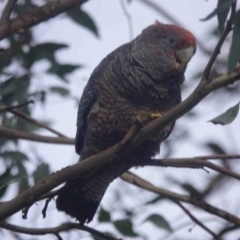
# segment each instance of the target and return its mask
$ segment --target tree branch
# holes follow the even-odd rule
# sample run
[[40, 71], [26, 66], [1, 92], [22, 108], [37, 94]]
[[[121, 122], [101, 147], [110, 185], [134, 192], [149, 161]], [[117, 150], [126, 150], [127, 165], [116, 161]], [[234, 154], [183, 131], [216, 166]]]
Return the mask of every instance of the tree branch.
[[40, 23], [56, 16], [66, 11], [79, 6], [88, 0], [52, 0], [47, 3], [43, 6], [42, 7], [38, 7], [35, 9], [25, 13], [14, 19], [10, 21], [6, 22], [1, 22], [0, 29], [0, 40], [1, 40], [23, 29], [26, 29], [31, 27]]
[[16, 4], [17, 0], [8, 0], [2, 14], [1, 19], [2, 20], [9, 20], [12, 12], [13, 12], [14, 9]]
[[57, 227], [47, 228], [29, 228], [11, 224], [9, 223], [4, 222], [0, 222], [0, 227], [4, 228], [5, 229], [20, 233], [22, 233], [30, 235], [42, 235], [53, 234], [55, 235], [61, 233], [59, 232], [68, 231], [73, 229], [77, 229], [85, 231], [90, 233], [102, 239], [109, 240], [116, 240], [116, 238], [112, 237], [94, 229], [86, 226], [74, 223], [64, 223]]
[[133, 31], [133, 25], [132, 21], [131, 16], [128, 12], [126, 6], [124, 2], [124, 0], [120, 0], [120, 3], [124, 14], [127, 20], [129, 28], [129, 35], [130, 41], [132, 40], [134, 36]]
[[20, 108], [29, 104], [31, 104], [35, 102], [33, 100], [29, 100], [29, 101], [15, 105], [9, 106], [0, 106], [0, 112], [9, 111], [14, 110], [12, 109]]
[[240, 219], [233, 215], [225, 211], [215, 207], [207, 203], [201, 199], [194, 198], [186, 195], [181, 195], [155, 186], [149, 182], [130, 172], [129, 172], [122, 174], [121, 179], [122, 179], [127, 182], [144, 189], [164, 196], [174, 201], [176, 200], [178, 201], [182, 201], [188, 203], [189, 203], [202, 209], [209, 213], [211, 213], [227, 221], [234, 223], [239, 226], [240, 226]]
[[70, 145], [74, 144], [75, 140], [75, 139], [68, 138], [64, 137], [53, 137], [43, 136], [32, 133], [28, 133], [17, 130], [15, 130], [0, 126], [0, 134], [4, 136], [6, 136], [10, 138], [16, 138], [28, 140], [38, 142], [46, 143], [61, 144], [66, 144]]
[[182, 209], [194, 222], [206, 231], [211, 235], [213, 236], [214, 240], [220, 240], [220, 238], [212, 231], [201, 222], [187, 209], [178, 201], [174, 201], [181, 209], [182, 207]]
[[[50, 191], [54, 188], [63, 183], [77, 177], [82, 176], [101, 164], [118, 149], [121, 142], [97, 154], [92, 156], [84, 161], [80, 162], [46, 177], [41, 180], [34, 186], [26, 190], [12, 200], [5, 203], [0, 206], [0, 221], [26, 206], [28, 201], [32, 203], [39, 199], [42, 195]], [[223, 74], [209, 82], [201, 81], [198, 86], [188, 98], [165, 114], [160, 118], [152, 121], [140, 130], [128, 146], [124, 149], [123, 154], [130, 150], [139, 145], [157, 132], [159, 132], [167, 125], [183, 115], [190, 110], [212, 91], [216, 89], [234, 82], [240, 79], [240, 67], [230, 74]], [[53, 143], [55, 142], [60, 143], [72, 144], [68, 139], [52, 138], [43, 139]], [[2, 127], [0, 127], [0, 133], [9, 133], [9, 130]], [[39, 139], [37, 134], [37, 138], [34, 138], [36, 134], [29, 134], [34, 136], [33, 139]], [[10, 133], [14, 133], [16, 131], [11, 129]], [[21, 134], [17, 134], [17, 137], [22, 136], [22, 131]], [[10, 136], [14, 136], [14, 134], [10, 134]]]
[[68, 137], [52, 128], [40, 122], [33, 118], [32, 118], [29, 116], [17, 110], [14, 109], [10, 110], [12, 109], [8, 110], [6, 110], [16, 115], [17, 116], [22, 118], [36, 125], [37, 126], [38, 126], [47, 130], [55, 134], [60, 137], [67, 138], [68, 138]]
[[134, 160], [136, 165], [145, 166], [151, 166], [170, 167], [178, 167], [197, 168], [202, 168], [207, 167], [216, 171], [234, 178], [238, 180], [240, 180], [240, 174], [238, 174], [226, 168], [224, 168], [213, 163], [208, 161], [195, 158], [191, 159], [188, 158], [184, 159], [185, 158], [179, 159], [169, 159], [161, 160], [153, 159], [138, 159]]
[[234, 20], [236, 9], [236, 0], [232, 1], [231, 12], [229, 20], [228, 20], [225, 28], [214, 50], [203, 73], [203, 78], [205, 78], [205, 80], [209, 80], [209, 75], [212, 67], [217, 57], [220, 52], [222, 46], [227, 36], [230, 32], [232, 29], [232, 25]]
[[[12, 200], [0, 205], [0, 220], [3, 220], [30, 204], [31, 204], [40, 198], [44, 194], [52, 190], [52, 189], [65, 182], [88, 173], [98, 166], [106, 161], [120, 146], [121, 141], [113, 146], [76, 164], [50, 175], [42, 179], [32, 187], [24, 191]], [[240, 67], [229, 74], [223, 74], [210, 81], [205, 81], [204, 76], [198, 86], [188, 98], [173, 108], [165, 114], [162, 117], [152, 121], [140, 130], [129, 144], [123, 149], [122, 154], [123, 154], [139, 145], [152, 136], [154, 136], [156, 132], [161, 132], [162, 129], [169, 124], [185, 114], [198, 104], [201, 100], [214, 90], [232, 83], [240, 79]], [[236, 224], [240, 224], [240, 219], [208, 204], [201, 200], [192, 199], [187, 196], [184, 196], [182, 201], [186, 201], [206, 210], [207, 211], [230, 221]], [[47, 138], [47, 142], [53, 142], [70, 144], [74, 142], [67, 139], [55, 138]], [[6, 129], [0, 126], [0, 133], [4, 132], [9, 134], [9, 129]], [[33, 138], [31, 139], [39, 139], [37, 134], [30, 134]], [[20, 131], [10, 130], [12, 134], [9, 135], [13, 137], [15, 132], [19, 133]], [[20, 134], [16, 134], [16, 137], [23, 136], [22, 131]], [[63, 1], [66, 5], [66, 1], [59, 0], [61, 4]], [[182, 195], [178, 195], [181, 201]]]

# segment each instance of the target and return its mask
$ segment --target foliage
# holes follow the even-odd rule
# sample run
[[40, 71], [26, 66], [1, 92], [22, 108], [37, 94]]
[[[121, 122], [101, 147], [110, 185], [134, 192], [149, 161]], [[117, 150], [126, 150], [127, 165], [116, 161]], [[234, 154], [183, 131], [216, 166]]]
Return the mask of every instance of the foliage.
[[[34, 105], [26, 105], [19, 110], [23, 113], [34, 118], [36, 106], [46, 107], [49, 98], [54, 95], [58, 95], [61, 103], [75, 98], [70, 87], [71, 83], [69, 76], [76, 71], [81, 71], [84, 65], [58, 61], [57, 53], [68, 50], [70, 46], [63, 42], [38, 42], [34, 29], [24, 29], [4, 40], [7, 46], [1, 53], [0, 70], [0, 106], [9, 106], [25, 102], [30, 99], [34, 100]], [[13, 181], [18, 193], [36, 183], [52, 171], [48, 160], [40, 158], [37, 152], [32, 151], [28, 148], [22, 148], [21, 140], [0, 136], [0, 201], [5, 198]], [[97, 222], [99, 226], [107, 225], [111, 231], [107, 231], [108, 235], [116, 237], [120, 235], [130, 238], [144, 238], [145, 236], [136, 220], [142, 214], [134, 210], [129, 210], [127, 205], [123, 204], [124, 198], [120, 189], [115, 189], [117, 208], [113, 209], [109, 206], [100, 209]], [[176, 178], [169, 179], [178, 189], [198, 198], [204, 199], [216, 196], [220, 186], [228, 185], [232, 181], [219, 174], [208, 176], [208, 183], [200, 188], [197, 183], [189, 181], [184, 182]], [[237, 10], [234, 22], [233, 34], [227, 45], [229, 54], [214, 65], [211, 75], [217, 75], [224, 69], [228, 69], [229, 73], [233, 71], [240, 61], [240, 10]], [[77, 27], [87, 29], [96, 37], [100, 39], [99, 28], [93, 17], [81, 8], [75, 8], [64, 13], [64, 17], [75, 23]], [[232, 1], [218, 0], [217, 6], [203, 21], [217, 17], [219, 26], [211, 30], [209, 37], [217, 40], [225, 28]], [[163, 157], [169, 157], [184, 139], [188, 142], [195, 141], [190, 130], [186, 124], [179, 123], [171, 138], [166, 140], [163, 145], [164, 153]], [[41, 130], [41, 128], [11, 113], [0, 111], [0, 125], [8, 128], [35, 133]], [[175, 233], [174, 223], [170, 222], [159, 211], [146, 217], [141, 223], [144, 229], [145, 223], [151, 223], [160, 231], [168, 232], [170, 235]], [[151, 194], [139, 204], [140, 211], [161, 207], [168, 200], [164, 196]], [[223, 154], [227, 152], [219, 141], [207, 139], [197, 142], [199, 147], [214, 154]], [[237, 116], [239, 108], [239, 103], [209, 122], [225, 125], [231, 123]], [[33, 87], [38, 80], [33, 67], [44, 62], [48, 64], [48, 68], [40, 74], [46, 79], [53, 75], [55, 80], [39, 88]], [[239, 101], [239, 84], [217, 91], [216, 96], [230, 96], [229, 100]], [[18, 16], [38, 7], [35, 3], [37, 1], [24, 0], [16, 8], [14, 13]], [[199, 120], [200, 114], [196, 109], [182, 118], [186, 122], [193, 122]], [[215, 97], [209, 97], [209, 103], [205, 103], [205, 107], [215, 108], [219, 105]], [[221, 164], [230, 170], [234, 169], [234, 164], [222, 160]], [[183, 91], [188, 92], [195, 83], [193, 81], [183, 86]], [[203, 69], [197, 69], [195, 73], [195, 81], [202, 75]], [[207, 49], [205, 56], [210, 59], [212, 49]], [[229, 228], [229, 223], [222, 225], [222, 232]], [[132, 199], [138, 194], [135, 190], [128, 197]], [[49, 119], [44, 118], [40, 121], [48, 125]], [[125, 185], [124, 189], [128, 191], [129, 187]], [[98, 239], [95, 235], [91, 235], [93, 239]], [[136, 2], [128, 0], [130, 4]], [[84, 58], [80, 59], [84, 62]]]

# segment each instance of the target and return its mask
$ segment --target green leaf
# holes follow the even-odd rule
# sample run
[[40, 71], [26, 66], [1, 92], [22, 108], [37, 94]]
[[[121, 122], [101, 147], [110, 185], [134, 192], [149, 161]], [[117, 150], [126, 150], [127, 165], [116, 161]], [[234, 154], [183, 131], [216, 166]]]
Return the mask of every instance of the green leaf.
[[9, 185], [7, 184], [12, 178], [11, 171], [11, 167], [8, 167], [2, 175], [0, 175], [0, 198], [4, 195]]
[[200, 19], [200, 21], [205, 21], [209, 20], [214, 17], [217, 13], [217, 8], [215, 9], [209, 14], [204, 18]]
[[107, 211], [102, 208], [100, 210], [99, 217], [98, 218], [99, 222], [110, 222], [111, 221], [111, 217], [108, 211]]
[[222, 32], [224, 28], [224, 27], [227, 17], [229, 11], [231, 6], [232, 0], [218, 0], [217, 8], [215, 9], [208, 15], [206, 17], [202, 19], [199, 20], [204, 21], [206, 21], [210, 19], [216, 15], [217, 15], [218, 19], [219, 28], [220, 32]]
[[162, 228], [170, 232], [172, 232], [172, 229], [170, 225], [165, 219], [165, 218], [160, 215], [156, 214], [154, 214], [150, 215], [150, 216], [146, 218], [144, 222], [149, 221], [151, 222], [156, 226], [160, 228]]
[[91, 17], [90, 17], [88, 13], [87, 13], [81, 9], [77, 8], [74, 8], [74, 9], [67, 12], [67, 15], [75, 22], [88, 29], [93, 33], [95, 34], [95, 36], [99, 37], [98, 29], [97, 28], [95, 23]]
[[118, 231], [122, 234], [126, 236], [134, 237], [138, 236], [133, 230], [133, 226], [131, 221], [128, 219], [124, 219], [122, 220], [118, 220], [113, 222], [114, 225]]
[[71, 73], [78, 68], [83, 67], [79, 65], [64, 64], [60, 64], [54, 61], [52, 64], [52, 66], [46, 71], [49, 73], [55, 74], [66, 82], [68, 82], [68, 81], [65, 77], [66, 75]]
[[212, 152], [216, 154], [221, 155], [227, 154], [226, 151], [222, 148], [223, 147], [214, 142], [208, 142], [204, 144], [207, 148], [209, 148]]
[[55, 57], [54, 55], [56, 52], [57, 51], [64, 48], [65, 48], [69, 47], [65, 44], [54, 43], [48, 42], [49, 43], [45, 43], [39, 44], [31, 48], [28, 53], [27, 53], [25, 58], [26, 60], [25, 64], [29, 67], [31, 67], [33, 63], [40, 60], [45, 59], [49, 60], [51, 62], [55, 61]]
[[70, 92], [69, 91], [69, 90], [63, 87], [56, 86], [54, 87], [55, 86], [49, 88], [51, 92], [56, 93], [64, 97], [68, 96]]
[[[92, 234], [92, 238], [95, 240], [103, 240], [103, 238], [96, 235]], [[110, 232], [103, 232], [104, 234], [111, 237], [115, 239], [118, 239]]]
[[231, 44], [229, 56], [228, 61], [228, 71], [229, 73], [233, 71], [237, 64], [240, 60], [240, 10], [236, 13], [234, 21], [233, 35], [232, 38], [232, 44]]
[[230, 108], [222, 114], [213, 119], [208, 121], [208, 122], [212, 122], [213, 124], [217, 124], [224, 125], [228, 124], [234, 121], [234, 120], [237, 116], [239, 111], [239, 103], [237, 103], [237, 104]]
[[25, 190], [29, 187], [28, 177], [26, 176], [28, 176], [27, 171], [25, 167], [22, 163], [23, 162], [17, 162], [17, 164], [16, 164], [18, 168], [18, 175], [17, 175], [13, 178], [17, 179], [21, 179], [18, 185], [19, 186], [18, 188], [18, 192], [20, 193]]
[[0, 92], [1, 98], [1, 103], [6, 105], [10, 105], [14, 102], [24, 102], [27, 100], [28, 90], [30, 83], [30, 79], [28, 75], [26, 74], [21, 77], [17, 78], [16, 77], [12, 77], [6, 80], [2, 83], [1, 84]]
[[218, 23], [220, 32], [223, 32], [225, 23], [231, 6], [232, 2], [232, 0], [218, 0], [217, 10], [219, 11], [217, 11]]
[[48, 175], [49, 175], [50, 171], [49, 169], [49, 165], [44, 163], [43, 163], [39, 165], [33, 173], [34, 182], [36, 183], [44, 177]]
[[26, 156], [24, 153], [17, 151], [5, 151], [2, 153], [0, 153], [0, 158], [1, 158], [5, 159], [3, 160], [10, 159], [14, 161], [21, 161], [28, 160], [27, 154]]

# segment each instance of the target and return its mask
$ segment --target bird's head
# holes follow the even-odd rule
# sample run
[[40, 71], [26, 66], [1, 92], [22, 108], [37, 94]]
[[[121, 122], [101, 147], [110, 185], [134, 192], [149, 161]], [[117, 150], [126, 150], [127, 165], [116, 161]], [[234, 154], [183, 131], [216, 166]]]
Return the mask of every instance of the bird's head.
[[182, 28], [175, 25], [164, 24], [157, 21], [152, 25], [143, 30], [141, 35], [137, 38], [139, 50], [138, 57], [141, 61], [145, 64], [151, 65], [151, 71], [161, 72], [163, 74], [168, 76], [178, 74], [184, 72], [188, 63], [196, 51], [196, 40], [192, 33]]

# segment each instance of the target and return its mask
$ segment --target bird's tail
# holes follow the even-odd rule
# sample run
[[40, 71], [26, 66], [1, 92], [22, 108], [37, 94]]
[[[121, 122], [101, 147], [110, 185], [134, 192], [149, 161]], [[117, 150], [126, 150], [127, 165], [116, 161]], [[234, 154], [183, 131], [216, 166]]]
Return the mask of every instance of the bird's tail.
[[82, 224], [90, 222], [93, 218], [97, 210], [103, 196], [107, 188], [107, 186], [105, 189], [98, 193], [97, 198], [94, 193], [94, 192], [96, 188], [91, 189], [87, 189], [88, 185], [83, 183], [82, 179], [75, 179], [71, 181], [70, 181], [61, 189], [56, 202], [57, 208], [58, 210], [62, 211], [75, 218]]
[[82, 224], [90, 222], [93, 218], [102, 199], [104, 194], [107, 189], [109, 185], [116, 177], [120, 176], [123, 172], [127, 170], [126, 166], [123, 165], [119, 166], [118, 164], [113, 166], [109, 166], [99, 173], [94, 176], [90, 179], [86, 180], [79, 178], [72, 180], [66, 183], [64, 187], [60, 191], [56, 203], [58, 210], [62, 211], [75, 218]]

